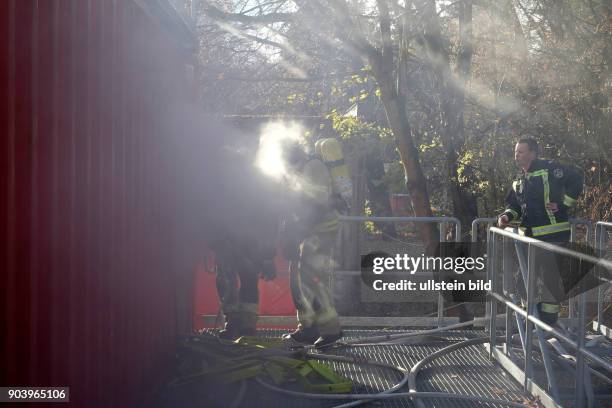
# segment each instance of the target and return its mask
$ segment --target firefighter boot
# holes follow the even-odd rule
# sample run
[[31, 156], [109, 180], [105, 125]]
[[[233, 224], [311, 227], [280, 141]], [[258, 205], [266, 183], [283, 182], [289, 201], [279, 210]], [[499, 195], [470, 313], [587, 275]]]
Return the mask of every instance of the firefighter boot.
[[537, 308], [540, 320], [545, 323], [551, 325], [557, 323], [559, 310], [560, 308], [558, 304], [541, 302], [537, 304]]
[[333, 334], [321, 335], [314, 343], [315, 348], [319, 349], [323, 349], [331, 345], [341, 338], [342, 338], [343, 334], [341, 330], [339, 333]]
[[225, 319], [226, 321], [224, 329], [220, 330], [218, 333], [218, 338], [224, 340], [228, 340], [233, 341], [240, 337], [241, 321], [241, 317], [239, 313], [233, 312], [226, 312], [225, 315]]
[[297, 329], [293, 332], [282, 335], [283, 340], [292, 341], [303, 344], [313, 344], [319, 337], [319, 330], [315, 327], [306, 327], [299, 325]]

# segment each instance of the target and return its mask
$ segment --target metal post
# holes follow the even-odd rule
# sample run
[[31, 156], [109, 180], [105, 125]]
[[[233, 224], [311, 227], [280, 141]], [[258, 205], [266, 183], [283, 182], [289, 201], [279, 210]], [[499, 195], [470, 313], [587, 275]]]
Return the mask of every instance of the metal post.
[[[576, 225], [586, 225], [586, 231], [585, 244], [589, 245], [592, 228], [592, 224], [590, 220], [575, 219], [571, 219], [570, 222], [570, 242], [574, 244], [577, 240], [577, 234]], [[576, 316], [576, 308], [577, 300], [575, 297], [568, 299], [568, 318], [573, 321]]]
[[[438, 322], [438, 327], [442, 327], [443, 323], [442, 324], [443, 315], [444, 301], [442, 293], [442, 291], [439, 291], [438, 294], [437, 310]], [[439, 237], [440, 243], [441, 243], [445, 242], [444, 223], [440, 221], [439, 226]]]
[[585, 225], [586, 225], [586, 233], [585, 244], [588, 246], [592, 237], [592, 224], [589, 220]]
[[[499, 242], [493, 235], [492, 240], [492, 253], [489, 255], [492, 267], [491, 275], [490, 279], [492, 292], [495, 292], [497, 288], [497, 277], [498, 273], [497, 269], [498, 247]], [[495, 347], [496, 343], [496, 339], [497, 307], [497, 299], [491, 299], [490, 331], [490, 340], [491, 352]]]
[[[607, 241], [606, 228], [612, 227], [612, 223], [606, 223], [601, 221], [596, 223], [595, 238], [596, 247], [599, 252], [598, 255], [603, 258], [604, 255], [604, 247]], [[604, 287], [605, 283], [601, 283], [598, 287], [597, 296], [597, 332], [601, 331], [601, 328], [603, 316], [603, 303]], [[598, 278], [601, 278], [600, 268], [597, 272]]]
[[[583, 408], [585, 400], [585, 359], [582, 353], [576, 352], [576, 383], [575, 406], [577, 408]], [[585, 320], [586, 298], [586, 293], [582, 293], [578, 296], [579, 302], [577, 336], [578, 334], [577, 343], [579, 349], [584, 348], [585, 330]]]
[[[516, 321], [517, 327], [519, 334], [522, 347], [524, 354], [526, 351], [525, 333], [524, 331], [525, 329], [525, 324], [524, 320], [520, 314], [516, 313], [514, 313], [516, 317]], [[518, 302], [516, 298], [516, 295], [512, 294], [510, 298], [511, 298], [512, 302], [518, 307]], [[510, 307], [507, 303], [505, 307]]]
[[[598, 285], [597, 304], [597, 331], [599, 332], [601, 329], [601, 325], [603, 301], [603, 284]], [[603, 256], [603, 234], [601, 233], [603, 230], [603, 226], [598, 223], [597, 222], [595, 234], [595, 238], [597, 253], [599, 256]], [[598, 271], [595, 272], [599, 275]]]
[[481, 224], [493, 225], [496, 221], [496, 218], [477, 218], [473, 220], [471, 228], [472, 236], [471, 242], [477, 242], [478, 230], [478, 226]]
[[455, 226], [455, 242], [462, 242], [462, 230], [461, 223], [457, 220], [458, 221], [454, 222]]
[[[489, 231], [487, 231], [487, 263], [486, 278], [488, 282], [491, 278], [492, 264], [492, 256], [490, 256], [492, 253], [492, 240], [493, 234]], [[491, 319], [491, 307], [492, 297], [487, 297], [485, 311], [485, 318]], [[490, 332], [490, 328], [488, 326], [490, 336], [493, 337]]]
[[[568, 301], [568, 318], [572, 321], [573, 321], [575, 314], [575, 299], [573, 298], [569, 298]], [[574, 243], [576, 239], [576, 224], [572, 223], [570, 225], [570, 243]]]
[[[489, 319], [489, 345], [490, 343], [489, 355], [490, 359], [493, 359], [493, 351], [495, 347], [496, 335], [496, 330], [495, 325], [496, 319], [496, 315], [494, 307], [495, 303], [495, 299], [492, 296], [487, 301], [487, 312]], [[495, 264], [496, 242], [493, 235], [489, 234], [487, 241], [487, 251], [488, 255], [487, 260], [487, 280], [493, 282], [495, 276], [497, 272], [495, 269]], [[495, 288], [492, 283], [491, 291], [495, 293]]]
[[[536, 272], [535, 247], [529, 243], [528, 249], [527, 270], [527, 280], [526, 284], [527, 296], [527, 311], [528, 317], [534, 315], [535, 306], [534, 302], [536, 281]], [[524, 391], [528, 392], [528, 385], [533, 375], [532, 346], [533, 348], [533, 324], [527, 317], [525, 327], [526, 339], [524, 373], [525, 371]]]
[[[517, 241], [515, 241], [515, 247], [517, 255], [519, 266], [519, 271], [521, 275], [525, 288], [527, 288], [528, 282], [528, 275], [527, 271], [528, 267], [527, 255], [525, 249], [527, 244]], [[517, 323], [519, 328], [519, 332], [523, 348], [524, 353], [526, 354], [526, 320], [521, 319], [517, 314]], [[513, 297], [513, 300], [518, 306], [519, 302], [517, 298]], [[520, 323], [522, 320], [524, 324], [521, 327]]]
[[[504, 296], [508, 296], [511, 292], [510, 283], [510, 270], [509, 263], [510, 259], [508, 248], [508, 238], [504, 236], [502, 239], [502, 291]], [[512, 337], [514, 329], [513, 326], [512, 313], [509, 307], [506, 304], [505, 311], [505, 337], [504, 350], [507, 356], [509, 353], [509, 349], [511, 351]]]
[[[559, 394], [556, 381], [556, 377], [551, 363], [549, 350], [548, 349], [548, 344], [545, 340], [541, 329], [536, 325], [535, 330], [537, 335], [540, 348], [547, 378], [548, 388], [551, 393], [553, 398], [556, 402], [560, 402]], [[540, 317], [538, 311], [534, 310], [535, 315], [539, 319]]]

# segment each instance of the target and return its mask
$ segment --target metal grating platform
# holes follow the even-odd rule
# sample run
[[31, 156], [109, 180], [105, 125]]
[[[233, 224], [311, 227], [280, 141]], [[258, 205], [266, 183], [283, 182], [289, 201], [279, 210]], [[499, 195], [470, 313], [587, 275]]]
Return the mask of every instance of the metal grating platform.
[[[472, 345], [446, 354], [424, 366], [417, 379], [417, 387], [419, 391], [443, 392], [457, 394], [482, 396], [502, 400], [520, 402], [526, 400], [521, 388], [501, 367], [490, 361], [487, 353], [482, 345]], [[258, 384], [251, 381], [246, 385], [233, 386], [233, 390], [216, 389], [217, 397], [203, 391], [201, 387], [191, 391], [202, 395], [182, 399], [197, 401], [194, 405], [185, 404], [155, 405], [154, 408], [203, 406], [242, 407], [269, 407], [273, 406], [298, 408], [307, 407], [333, 407], [351, 401], [341, 400], [322, 400], [295, 398], [267, 390]], [[485, 336], [483, 331], [458, 331], [437, 334], [435, 338], [429, 337], [427, 344], [367, 345], [369, 346], [343, 348], [330, 351], [329, 354], [363, 358], [403, 367], [408, 370], [419, 361], [434, 352], [454, 343], [473, 338]], [[379, 393], [391, 387], [401, 379], [401, 375], [396, 371], [390, 369], [347, 363], [329, 362], [338, 373], [355, 381], [354, 393]], [[421, 399], [426, 407], [502, 407], [507, 405], [442, 398], [440, 399]], [[372, 401], [361, 405], [367, 407], [416, 407], [415, 403], [407, 398]], [[343, 331], [346, 339], [358, 338], [383, 334], [380, 330], [348, 330]], [[258, 332], [261, 337], [278, 337], [286, 331], [265, 329]], [[407, 385], [399, 392], [408, 392]], [[401, 331], [384, 331], [384, 333], [398, 333]], [[232, 406], [232, 401], [239, 403]]]

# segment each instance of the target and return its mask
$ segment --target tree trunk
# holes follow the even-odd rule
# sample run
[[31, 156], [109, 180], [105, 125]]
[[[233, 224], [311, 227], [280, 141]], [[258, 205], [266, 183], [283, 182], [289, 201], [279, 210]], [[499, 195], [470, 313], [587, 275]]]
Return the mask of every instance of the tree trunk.
[[[412, 133], [405, 106], [405, 97], [399, 94], [396, 87], [393, 73], [394, 63], [390, 30], [390, 20], [387, 0], [378, 0], [377, 4], [380, 12], [380, 26], [383, 46], [381, 52], [370, 52], [366, 54], [374, 76], [380, 88], [382, 101], [390, 127], [393, 133], [403, 166], [406, 178], [406, 186], [411, 199], [414, 212], [416, 216], [425, 217], [433, 216], [425, 178], [420, 162], [419, 153], [414, 144]], [[427, 254], [434, 254], [439, 242], [439, 236], [435, 224], [429, 223], [419, 223], [420, 234]]]
[[459, 154], [465, 142], [464, 125], [465, 89], [470, 72], [473, 51], [472, 44], [472, 0], [465, 0], [459, 3], [460, 45], [457, 57], [457, 75], [453, 76], [448, 52], [444, 45], [438, 16], [434, 0], [428, 0], [422, 4], [425, 20], [423, 32], [425, 48], [430, 60], [432, 68], [439, 80], [438, 91], [441, 99], [440, 108], [440, 120], [445, 159], [447, 177], [449, 182], [448, 187], [452, 202], [453, 213], [461, 222], [465, 226], [470, 225], [472, 220], [477, 217], [477, 207], [475, 203], [475, 199], [469, 191], [468, 185], [462, 185], [458, 178], [458, 170]]
[[[424, 175], [420, 163], [419, 154], [413, 143], [412, 135], [405, 107], [404, 98], [397, 93], [391, 73], [393, 68], [379, 59], [371, 58], [369, 62], [373, 69], [373, 74], [381, 89], [381, 97], [390, 127], [393, 133], [400, 155], [406, 177], [406, 186], [410, 196], [415, 215], [422, 217], [428, 217], [432, 216], [431, 206]], [[434, 224], [426, 223], [419, 223], [420, 233], [428, 254], [433, 254], [439, 241], [438, 233]]]

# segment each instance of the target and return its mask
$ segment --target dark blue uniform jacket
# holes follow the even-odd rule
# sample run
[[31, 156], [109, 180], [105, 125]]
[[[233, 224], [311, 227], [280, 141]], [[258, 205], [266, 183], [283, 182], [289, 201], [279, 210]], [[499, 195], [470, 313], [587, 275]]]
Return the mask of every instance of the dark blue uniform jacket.
[[[527, 234], [536, 238], [548, 235], [570, 230], [570, 225], [568, 221], [568, 210], [574, 205], [583, 188], [583, 174], [576, 168], [545, 160], [536, 159], [532, 162], [528, 172], [523, 172], [513, 184], [507, 195], [506, 200], [507, 207], [504, 213], [509, 217], [510, 221], [521, 220], [521, 226]], [[546, 204], [551, 202], [558, 203], [558, 211], [554, 213], [546, 208]]]

